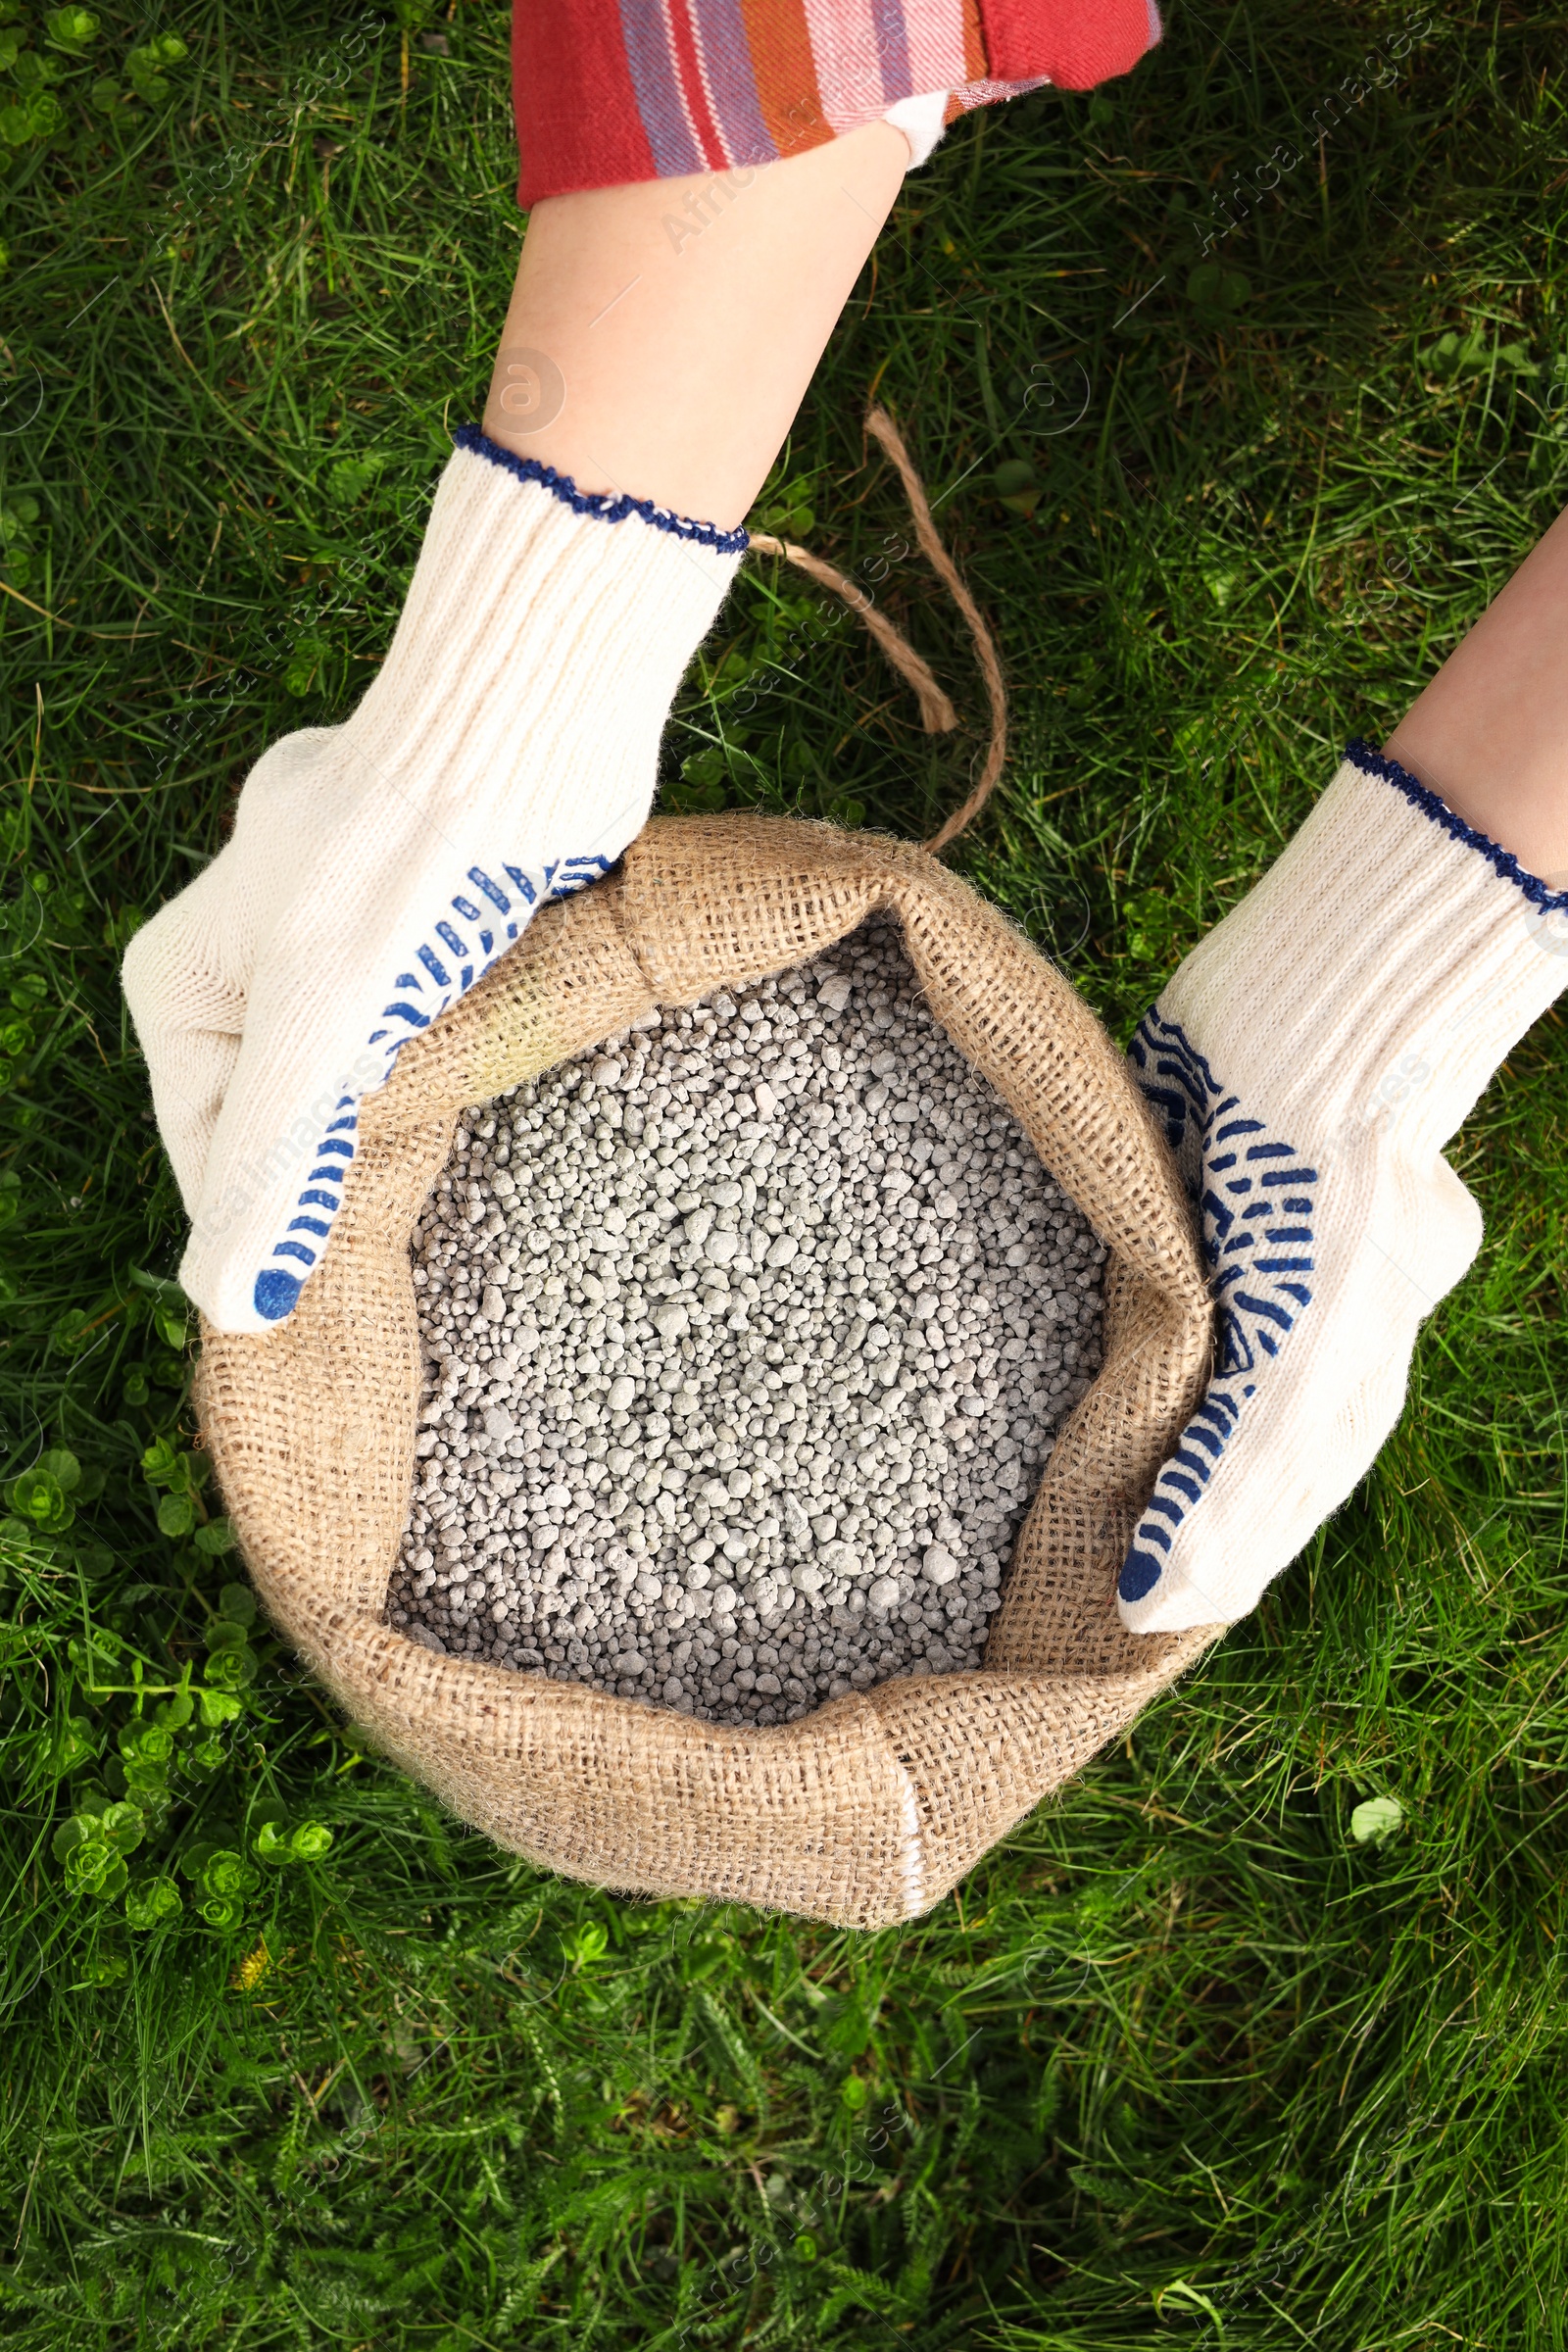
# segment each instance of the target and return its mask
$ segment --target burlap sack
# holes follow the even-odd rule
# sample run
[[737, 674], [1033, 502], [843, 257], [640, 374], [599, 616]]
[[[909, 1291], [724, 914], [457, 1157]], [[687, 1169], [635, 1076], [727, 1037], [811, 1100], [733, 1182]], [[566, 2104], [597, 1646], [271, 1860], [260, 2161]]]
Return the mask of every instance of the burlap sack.
[[[917, 847], [797, 821], [732, 816], [654, 820], [605, 883], [544, 911], [483, 982], [400, 1057], [392, 1082], [362, 1107], [358, 1149], [331, 1242], [290, 1320], [266, 1337], [206, 1334], [198, 1392], [206, 1442], [250, 1572], [271, 1619], [375, 1744], [503, 1845], [565, 1873], [620, 1889], [738, 1900], [870, 1928], [922, 1912], [1171, 1681], [1218, 1629], [1138, 1639], [1120, 1629], [1112, 1588], [1134, 1519], [1206, 1378], [1211, 1313], [1183, 1198], [1164, 1146], [1111, 1043], [1077, 994], [997, 911]], [[841, 940], [877, 906], [895, 910], [932, 1012], [1019, 1116], [1044, 1163], [1084, 1209], [1108, 1250], [1103, 1370], [1062, 1429], [1024, 1527], [981, 1672], [893, 1681], [775, 1729], [722, 1728], [577, 1685], [429, 1653], [382, 1621], [389, 1577], [410, 1505], [421, 1374], [410, 1255], [411, 1228], [448, 1155], [460, 1112], [599, 1042], [647, 1010], [780, 972]]]

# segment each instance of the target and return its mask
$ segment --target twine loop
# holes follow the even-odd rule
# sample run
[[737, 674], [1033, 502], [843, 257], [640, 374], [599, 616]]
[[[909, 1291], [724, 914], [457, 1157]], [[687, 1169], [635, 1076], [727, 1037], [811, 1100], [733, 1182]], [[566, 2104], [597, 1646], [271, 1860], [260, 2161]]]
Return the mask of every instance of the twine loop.
[[[922, 479], [893, 419], [883, 408], [873, 405], [866, 415], [865, 429], [883, 448], [900, 474], [920, 549], [950, 591], [969, 630], [987, 691], [990, 712], [990, 735], [980, 776], [963, 804], [922, 847], [935, 855], [960, 835], [989, 801], [1005, 763], [1007, 732], [1006, 690], [995, 639], [936, 529]], [[952, 732], [959, 724], [956, 710], [924, 659], [859, 585], [825, 560], [793, 543], [757, 532], [750, 539], [752, 552], [780, 558], [839, 597], [859, 617], [892, 665], [915, 691], [926, 733]]]

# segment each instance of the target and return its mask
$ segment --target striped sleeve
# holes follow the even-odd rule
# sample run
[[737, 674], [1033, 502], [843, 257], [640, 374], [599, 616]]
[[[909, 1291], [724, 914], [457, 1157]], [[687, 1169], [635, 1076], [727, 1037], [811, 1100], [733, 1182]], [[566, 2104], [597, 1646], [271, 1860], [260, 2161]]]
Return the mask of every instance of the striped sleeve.
[[1047, 83], [1078, 90], [1129, 70], [1160, 36], [1154, 0], [514, 0], [514, 80], [523, 207], [551, 195], [631, 181], [755, 167], [811, 147], [879, 118], [902, 99], [948, 90], [953, 114]]

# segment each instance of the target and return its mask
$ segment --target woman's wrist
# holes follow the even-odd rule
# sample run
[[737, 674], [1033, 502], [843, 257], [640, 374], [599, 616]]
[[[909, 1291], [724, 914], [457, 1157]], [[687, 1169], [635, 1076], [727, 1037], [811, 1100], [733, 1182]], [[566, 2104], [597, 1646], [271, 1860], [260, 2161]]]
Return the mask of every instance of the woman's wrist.
[[1431, 682], [1384, 747], [1387, 754], [1442, 799], [1455, 814], [1510, 852], [1530, 872], [1558, 887], [1568, 866], [1568, 518], [1561, 515]]

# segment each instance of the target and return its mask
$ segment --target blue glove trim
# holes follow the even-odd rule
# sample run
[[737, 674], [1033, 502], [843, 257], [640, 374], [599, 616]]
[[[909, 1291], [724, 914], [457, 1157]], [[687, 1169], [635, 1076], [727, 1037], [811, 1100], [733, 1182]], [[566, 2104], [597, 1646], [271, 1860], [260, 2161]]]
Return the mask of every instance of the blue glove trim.
[[456, 446], [489, 462], [522, 481], [536, 484], [575, 513], [615, 524], [634, 514], [651, 526], [689, 543], [703, 545], [722, 554], [745, 555], [751, 543], [745, 528], [726, 532], [710, 523], [681, 516], [647, 500], [611, 492], [585, 493], [567, 476], [530, 457], [520, 456], [495, 443], [477, 425], [466, 424], [454, 428], [453, 437]]
[[1514, 884], [1544, 914], [1568, 909], [1568, 892], [1553, 892], [1538, 877], [1521, 866], [1513, 855], [1454, 814], [1443, 800], [1395, 761], [1374, 751], [1363, 739], [1356, 739], [1348, 744], [1346, 757], [1363, 771], [1388, 783], [1451, 837], [1484, 857], [1499, 877]]
[[[596, 852], [551, 860], [533, 878], [510, 862], [501, 866], [518, 895], [516, 904], [488, 870], [471, 866], [467, 877], [496, 913], [476, 934], [477, 946], [465, 938], [443, 914], [430, 928], [448, 951], [456, 971], [449, 970], [427, 941], [418, 946], [407, 970], [393, 984], [407, 993], [382, 1008], [382, 1026], [373, 1031], [368, 1044], [379, 1047], [385, 1066], [363, 1090], [371, 1091], [388, 1077], [403, 1044], [428, 1027], [491, 966], [518, 935], [532, 906], [570, 895], [604, 876], [613, 861]], [[318, 1189], [322, 1180], [341, 1187], [355, 1156], [358, 1096], [346, 1094], [337, 1101], [322, 1136], [315, 1143], [310, 1173], [295, 1205], [327, 1210], [327, 1218], [294, 1215], [284, 1229], [285, 1236], [307, 1231], [326, 1243], [342, 1200]], [[304, 1280], [270, 1264], [259, 1271], [252, 1292], [256, 1313], [273, 1324], [292, 1314]], [[287, 1257], [313, 1269], [321, 1251], [287, 1237], [272, 1247], [271, 1258]], [[460, 893], [448, 903], [466, 924], [476, 923], [480, 913], [472, 901]], [[509, 915], [505, 939], [500, 939], [500, 917]], [[421, 994], [427, 1001], [421, 1007], [411, 1001]]]

